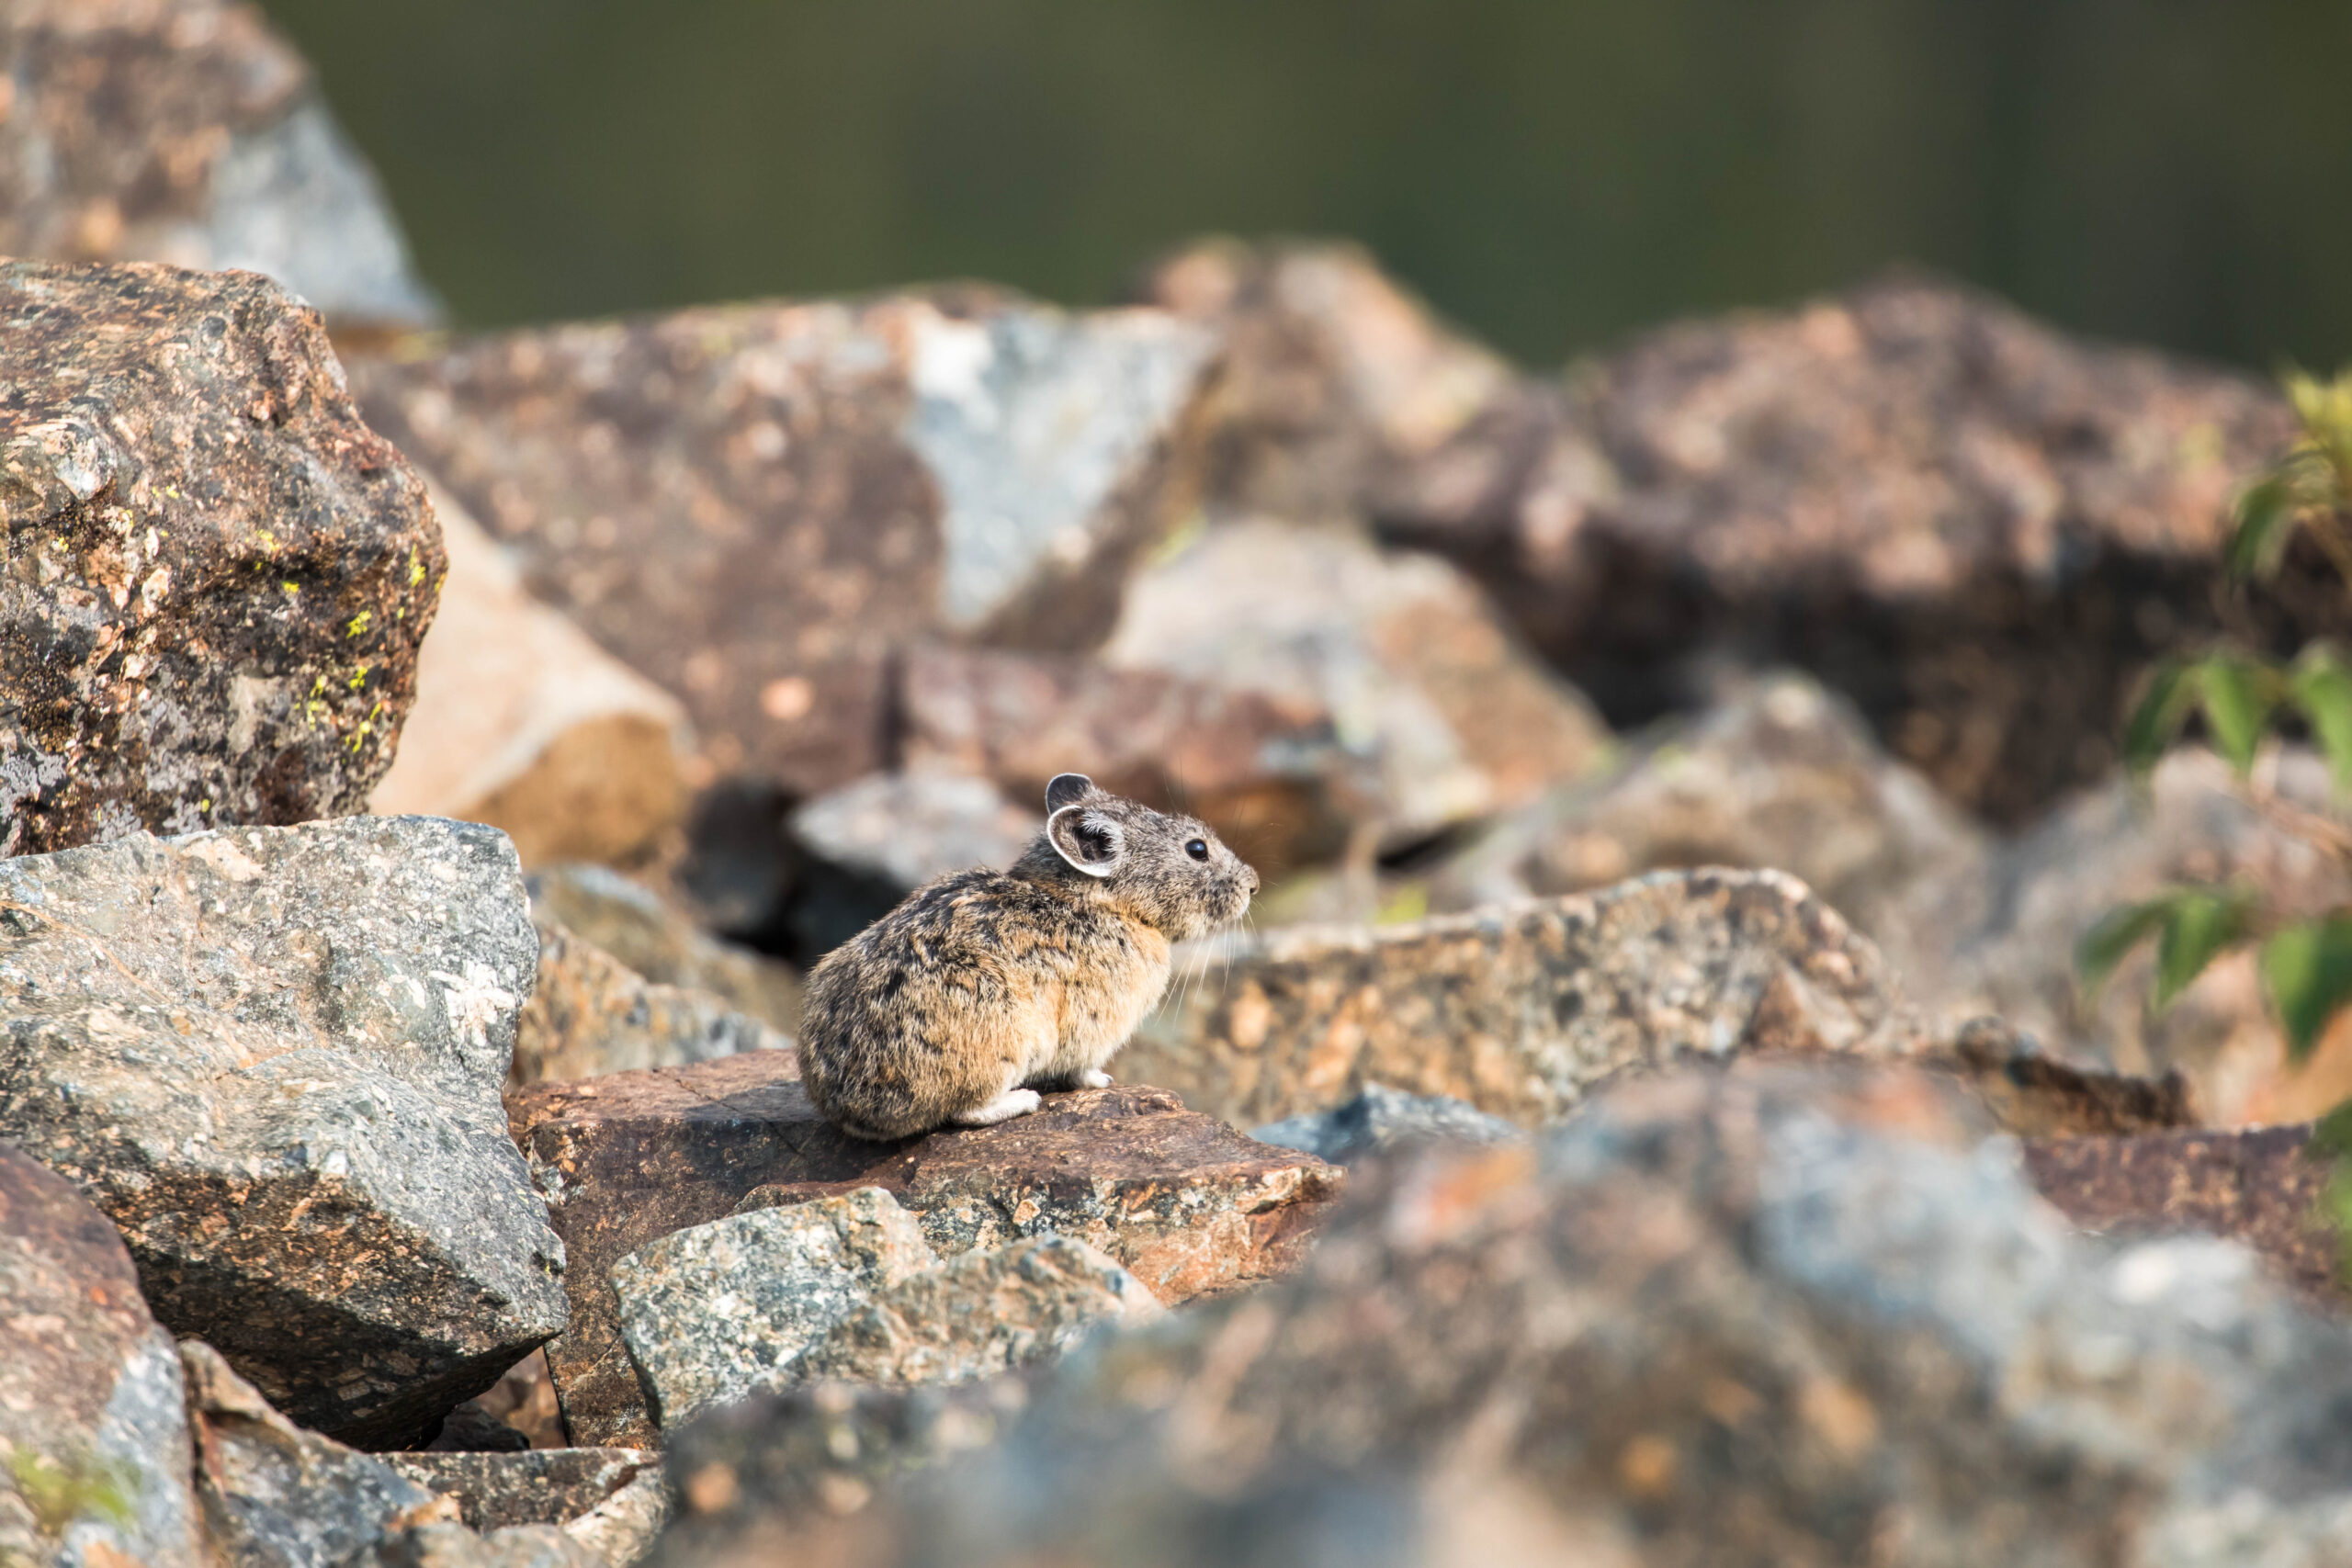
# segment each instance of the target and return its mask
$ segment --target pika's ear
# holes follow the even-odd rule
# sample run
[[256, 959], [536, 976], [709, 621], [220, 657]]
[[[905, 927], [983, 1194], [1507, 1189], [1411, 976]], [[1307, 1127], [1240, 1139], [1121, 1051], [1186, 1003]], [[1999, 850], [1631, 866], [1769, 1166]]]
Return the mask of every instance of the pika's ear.
[[1120, 824], [1100, 812], [1073, 805], [1056, 810], [1047, 819], [1046, 832], [1054, 848], [1072, 867], [1090, 876], [1107, 877], [1124, 858], [1125, 834]]
[[1091, 780], [1082, 773], [1066, 773], [1055, 776], [1046, 785], [1046, 801], [1048, 813], [1057, 812], [1082, 800], [1093, 788]]

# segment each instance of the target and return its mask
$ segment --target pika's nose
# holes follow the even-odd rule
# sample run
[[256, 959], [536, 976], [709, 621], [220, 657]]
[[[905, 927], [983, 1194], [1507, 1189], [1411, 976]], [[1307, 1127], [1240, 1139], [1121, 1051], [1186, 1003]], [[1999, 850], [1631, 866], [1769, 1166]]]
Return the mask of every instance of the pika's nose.
[[1248, 890], [1253, 894], [1259, 890], [1261, 884], [1261, 879], [1255, 869], [1245, 864], [1243, 868]]

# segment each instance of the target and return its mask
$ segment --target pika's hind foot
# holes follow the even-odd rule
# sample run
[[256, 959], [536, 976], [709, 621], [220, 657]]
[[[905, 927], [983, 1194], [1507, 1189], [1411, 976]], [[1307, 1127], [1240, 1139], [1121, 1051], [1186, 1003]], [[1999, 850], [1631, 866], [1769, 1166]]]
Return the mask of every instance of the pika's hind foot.
[[1079, 1076], [1079, 1086], [1087, 1089], [1098, 1089], [1110, 1087], [1114, 1080], [1110, 1075], [1099, 1069], [1087, 1069]]
[[1037, 1111], [1042, 1103], [1038, 1091], [1028, 1089], [1012, 1089], [983, 1105], [956, 1114], [951, 1119], [956, 1124], [971, 1127], [992, 1126]]

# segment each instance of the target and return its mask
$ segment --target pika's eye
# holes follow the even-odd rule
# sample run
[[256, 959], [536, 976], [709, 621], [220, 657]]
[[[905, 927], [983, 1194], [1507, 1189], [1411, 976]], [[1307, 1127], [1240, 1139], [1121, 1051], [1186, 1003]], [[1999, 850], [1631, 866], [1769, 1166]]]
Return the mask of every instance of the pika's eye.
[[1204, 840], [1196, 838], [1188, 841], [1184, 847], [1187, 853], [1196, 861], [1205, 861], [1209, 855], [1208, 845]]

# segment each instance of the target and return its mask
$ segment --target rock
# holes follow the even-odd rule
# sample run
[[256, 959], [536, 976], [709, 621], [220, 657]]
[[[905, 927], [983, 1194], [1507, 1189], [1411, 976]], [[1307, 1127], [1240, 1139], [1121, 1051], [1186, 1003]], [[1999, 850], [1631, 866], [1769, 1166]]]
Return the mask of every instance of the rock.
[[1081, 649], [1108, 633], [1131, 560], [1192, 504], [1190, 412], [1213, 348], [1206, 333], [1152, 310], [1066, 314], [988, 290], [951, 289], [844, 303], [760, 304], [518, 332], [356, 365], [353, 378], [369, 414], [513, 551], [527, 589], [570, 616], [605, 649], [685, 702], [710, 775], [817, 794], [884, 767], [891, 659], [909, 641], [940, 635], [1020, 646]]
[[1435, 556], [1380, 551], [1350, 530], [1305, 528], [1256, 520], [1211, 528], [1137, 576], [1102, 660], [1117, 669], [1158, 671], [1329, 714], [1361, 777], [1351, 814], [1370, 820], [1383, 844], [1405, 843], [1464, 820], [1521, 804], [1598, 761], [1607, 733], [1581, 695], [1530, 660], [1502, 627], [1482, 592]]
[[1151, 1320], [1164, 1309], [1133, 1275], [1092, 1247], [1061, 1235], [1046, 1235], [962, 1257], [876, 1291], [827, 1329], [801, 1358], [796, 1370], [800, 1380], [831, 1379], [893, 1386], [969, 1383], [1063, 1355], [1104, 1324]]
[[1014, 1562], [1685, 1564], [1736, 1560], [1781, 1563], [2312, 1564], [2340, 1561], [2352, 1539], [2352, 1475], [2335, 1435], [2352, 1387], [2352, 1328], [2303, 1314], [2234, 1244], [2188, 1237], [2119, 1246], [2073, 1237], [2019, 1176], [2011, 1146], [1961, 1138], [1932, 1081], [1848, 1068], [1690, 1075], [1618, 1094], [1542, 1143], [1408, 1161], [1333, 1228], [1291, 1280], [1175, 1316], [1157, 1333], [1119, 1336], [1046, 1373], [1025, 1404], [931, 1469], [865, 1480], [859, 1446], [815, 1447], [837, 1435], [932, 1429], [879, 1390], [840, 1416], [808, 1397], [754, 1403], [682, 1437], [674, 1456], [687, 1514], [656, 1556], [664, 1568], [769, 1561], [784, 1540], [807, 1562]]
[[792, 839], [805, 859], [786, 920], [798, 956], [810, 963], [890, 910], [909, 893], [940, 875], [981, 865], [1004, 870], [1024, 852], [1044, 826], [1042, 814], [1009, 804], [986, 779], [935, 773], [873, 774], [800, 805], [789, 817]]
[[1358, 247], [1340, 244], [1245, 244], [1219, 240], [1188, 246], [1156, 265], [1144, 298], [1217, 333], [1225, 368], [1210, 405], [1209, 497], [1219, 508], [1313, 520], [1374, 512], [1483, 515], [1515, 497], [1524, 472], [1543, 451], [1556, 414], [1556, 396], [1520, 378], [1498, 355], [1445, 327]]
[[649, 1467], [592, 1510], [563, 1524], [563, 1533], [613, 1568], [628, 1568], [648, 1557], [671, 1515], [671, 1499], [666, 1481], [658, 1469]]
[[524, 1088], [509, 1099], [513, 1127], [568, 1249], [571, 1320], [548, 1353], [573, 1441], [650, 1444], [652, 1433], [618, 1331], [608, 1272], [616, 1261], [656, 1239], [745, 1208], [771, 1207], [878, 1186], [918, 1217], [932, 1248], [948, 1258], [1053, 1232], [1084, 1242], [1115, 1259], [1168, 1304], [1272, 1278], [1293, 1262], [1342, 1178], [1313, 1157], [1254, 1144], [1161, 1090], [1126, 1088], [1050, 1096], [1045, 1110], [993, 1128], [939, 1133], [907, 1144], [877, 1145], [847, 1138], [815, 1115], [787, 1056], [758, 1052], [695, 1066]]
[[2202, 1124], [2189, 1080], [2177, 1069], [2154, 1079], [2087, 1068], [2046, 1055], [2038, 1042], [1993, 1019], [1979, 1019], [1934, 1042], [1915, 1059], [1922, 1066], [1950, 1071], [1962, 1079], [2002, 1130], [2022, 1137], [2051, 1138], [2127, 1135]]
[[288, 1416], [328, 1434], [390, 1447], [428, 1437], [441, 1417], [563, 1325], [562, 1249], [506, 1131], [500, 1103], [519, 1001], [530, 989], [537, 950], [511, 846], [492, 829], [434, 819], [357, 818], [287, 829], [238, 829], [163, 841], [145, 838], [0, 863], [0, 990], [9, 1053], [0, 1059], [0, 1134], [82, 1187], [124, 1234], [155, 1315], [175, 1334], [205, 1337]]
[[[1854, 699], [1895, 753], [1962, 804], [2008, 828], [2113, 771], [2125, 708], [2145, 665], [2216, 630], [2222, 552], [2233, 491], [2294, 438], [2284, 400], [2248, 378], [2065, 338], [1983, 295], [1937, 283], [1896, 278], [1781, 313], [1746, 312], [1667, 328], [1572, 376], [1566, 419], [1508, 507], [1474, 509], [1457, 523], [1400, 517], [1402, 538], [1443, 549], [1481, 575], [1522, 630], [1620, 724], [1688, 705], [1713, 661], [1795, 663]], [[2315, 548], [2233, 617], [2285, 652], [2341, 625], [2341, 586]]]
[[484, 1404], [481, 1395], [459, 1404], [443, 1418], [438, 1431], [424, 1451], [456, 1453], [501, 1453], [528, 1451], [532, 1446], [529, 1438], [521, 1430], [491, 1412]]
[[738, 1010], [789, 1035], [798, 1029], [801, 1003], [799, 978], [789, 967], [754, 952], [713, 939], [658, 893], [602, 865], [558, 864], [537, 868], [526, 877], [535, 921], [564, 926], [653, 983], [710, 993]]
[[1292, 1117], [1252, 1129], [1250, 1136], [1259, 1142], [1301, 1150], [1331, 1164], [1347, 1166], [1367, 1156], [1378, 1156], [1432, 1142], [1487, 1145], [1510, 1141], [1521, 1135], [1520, 1128], [1451, 1097], [1409, 1095], [1369, 1082], [1356, 1098], [1329, 1111]]
[[684, 710], [674, 698], [603, 651], [559, 613], [531, 599], [501, 548], [445, 493], [433, 496], [450, 564], [437, 615], [418, 658], [417, 705], [402, 735], [398, 759], [369, 797], [372, 810], [388, 815], [437, 815], [487, 823], [508, 833], [526, 866], [574, 859], [624, 864], [645, 861], [682, 825], [685, 802]]
[[[1984, 915], [1954, 921], [1943, 942], [1915, 954], [1905, 983], [1922, 1005], [1941, 1017], [1986, 1012], [2042, 1041], [2052, 1056], [2151, 1077], [2177, 1067], [2189, 1077], [2202, 1118], [2221, 1125], [2311, 1119], [2352, 1092], [2352, 1026], [2331, 1032], [2306, 1067], [2289, 1069], [2282, 1036], [2261, 993], [2251, 953], [2219, 962], [2161, 1013], [2152, 1004], [2153, 952], [2137, 952], [2095, 996], [2085, 995], [2073, 958], [2077, 942], [2105, 914], [2181, 884], [2249, 885], [2282, 917], [2319, 914], [2352, 901], [2352, 874], [2312, 835], [2252, 804], [2219, 759], [2195, 749], [2168, 755], [2143, 788], [2120, 779], [2071, 801], [1994, 856], [1989, 891], [1949, 896], [1928, 888], [1925, 903]], [[2298, 748], [2277, 760], [2272, 788], [2286, 818], [2302, 814], [2329, 832], [2345, 830], [2323, 763]]]
[[901, 699], [902, 754], [910, 769], [961, 773], [991, 780], [1009, 799], [1040, 801], [1048, 780], [1061, 772], [1082, 772], [1111, 793], [1200, 817], [1264, 876], [1337, 855], [1348, 829], [1336, 776], [1342, 763], [1328, 711], [1306, 702], [1143, 670], [1115, 670], [1073, 656], [934, 647], [914, 650], [906, 660]]
[[758, 1021], [735, 1012], [707, 993], [649, 982], [593, 944], [555, 925], [540, 927], [537, 981], [518, 1020], [510, 1083], [578, 1079], [643, 1068], [683, 1066], [754, 1050], [790, 1050], [793, 1042]]
[[307, 65], [253, 6], [219, 0], [15, 0], [0, 17], [0, 57], [14, 83], [10, 114], [0, 119], [0, 254], [67, 260], [156, 261], [205, 269], [245, 268], [267, 274], [344, 324], [416, 324], [437, 318], [438, 303], [414, 273], [404, 241], [371, 172], [334, 119]]
[[543, 1349], [536, 1351], [506, 1371], [493, 1387], [469, 1403], [477, 1409], [512, 1427], [526, 1438], [525, 1448], [539, 1450], [567, 1449], [571, 1445], [564, 1427]]
[[1662, 721], [1598, 777], [1561, 786], [1502, 822], [1430, 879], [1431, 906], [1452, 911], [1519, 897], [1580, 893], [1657, 869], [1702, 866], [1770, 867], [1792, 873], [1876, 943], [1904, 981], [1940, 969], [1954, 931], [1984, 918], [1988, 885], [1989, 838], [1913, 771], [1887, 759], [1852, 705], [1802, 675], [1774, 673], [1690, 722]]
[[1781, 873], [1705, 871], [1656, 874], [1599, 893], [1381, 928], [1291, 928], [1200, 950], [1201, 978], [1146, 1022], [1118, 1065], [1123, 1075], [1172, 1087], [1191, 1103], [1245, 1124], [1331, 1110], [1376, 1082], [1417, 1095], [1446, 1095], [1526, 1126], [1555, 1121], [1607, 1079], [1690, 1057], [1711, 1059], [1757, 1050], [1841, 1051], [1877, 1055], [1913, 1048], [1916, 1031], [1876, 951], [1801, 884]]
[[2128, 1235], [2199, 1232], [2227, 1236], [2249, 1247], [2312, 1304], [2341, 1313], [2352, 1298], [2345, 1281], [2343, 1240], [2322, 1217], [2321, 1202], [2330, 1181], [2333, 1160], [2311, 1147], [2311, 1123], [2266, 1128], [2178, 1130], [2132, 1136], [2090, 1136], [2031, 1139], [2024, 1145], [2025, 1172], [2041, 1194], [2077, 1225]]
[[867, 1188], [800, 1204], [756, 1210], [672, 1233], [618, 1260], [610, 1270], [620, 1331], [657, 1426], [673, 1427], [700, 1411], [778, 1383], [807, 1349], [865, 1298], [938, 1264], [915, 1219], [880, 1189]]
[[526, 1525], [564, 1525], [598, 1508], [654, 1467], [640, 1451], [616, 1449], [561, 1449], [515, 1453], [403, 1453], [380, 1456], [386, 1465], [419, 1487], [454, 1501], [460, 1521], [476, 1531]]
[[65, 1181], [11, 1146], [0, 1143], [0, 1320], [7, 1352], [0, 1358], [0, 1560], [14, 1564], [138, 1562], [152, 1568], [197, 1568], [209, 1562], [190, 1483], [192, 1452], [177, 1352], [141, 1299], [134, 1267], [113, 1226]]
[[[257, 276], [194, 274], [159, 265], [79, 266], [0, 263], [0, 308], [10, 343], [7, 391], [0, 399], [0, 518], [18, 542], [17, 567], [0, 600], [0, 853], [43, 852], [150, 829], [173, 833], [238, 823], [283, 824], [358, 811], [387, 766], [413, 692], [418, 643], [430, 621], [445, 559], [416, 476], [356, 415], [315, 312]], [[0, 122], [0, 137], [31, 118], [19, 112]]]

